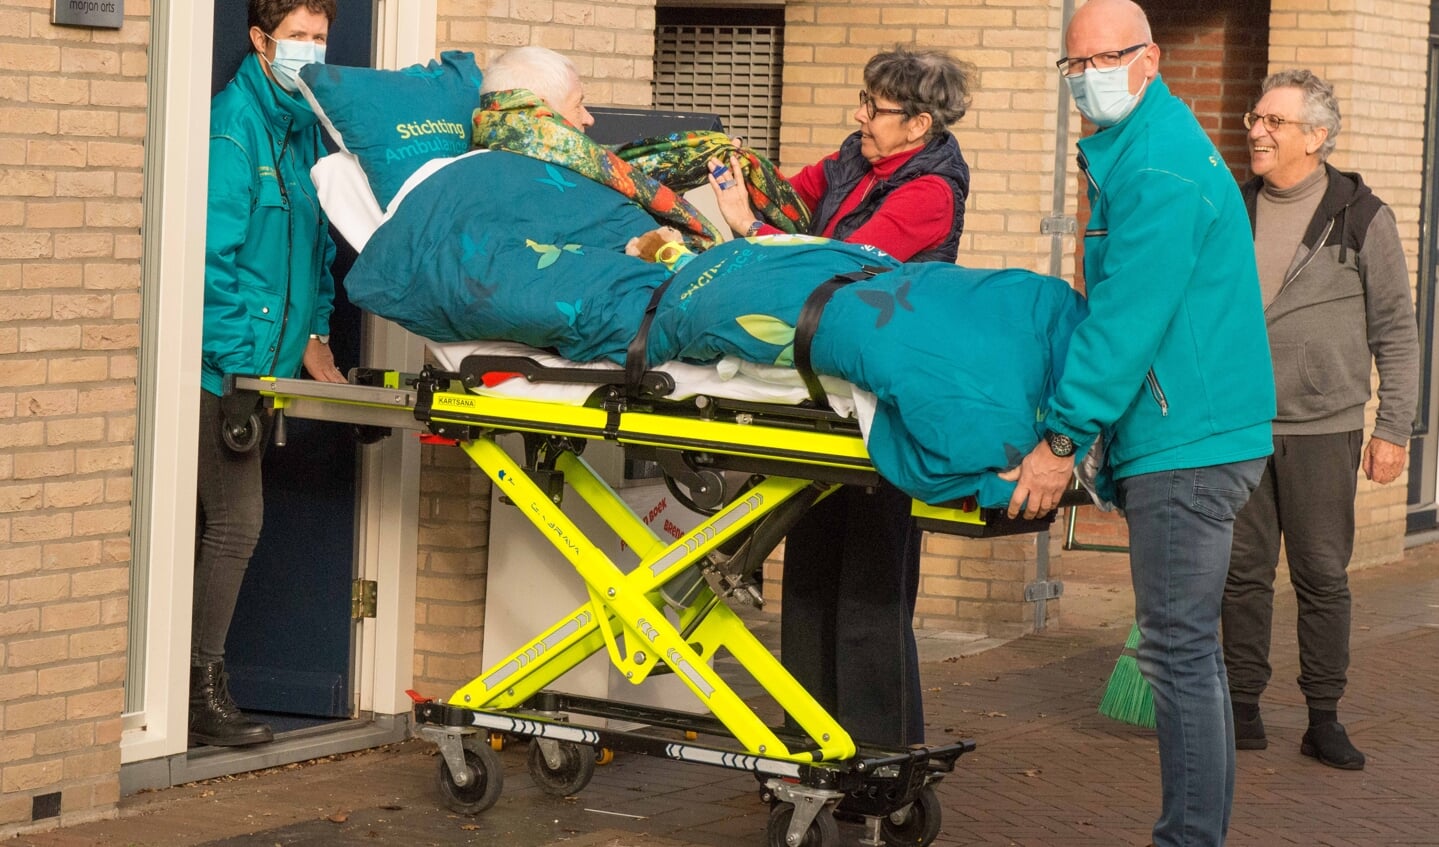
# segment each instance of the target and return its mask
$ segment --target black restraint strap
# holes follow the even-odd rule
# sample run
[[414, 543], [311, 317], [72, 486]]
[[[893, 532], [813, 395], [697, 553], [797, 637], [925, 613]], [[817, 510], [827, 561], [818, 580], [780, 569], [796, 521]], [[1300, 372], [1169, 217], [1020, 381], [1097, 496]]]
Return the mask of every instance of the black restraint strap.
[[651, 326], [660, 301], [675, 276], [672, 275], [654, 289], [635, 337], [627, 347], [625, 366], [625, 377], [626, 395], [633, 399], [641, 396], [641, 387], [647, 367], [647, 344], [648, 332]]
[[817, 408], [828, 409], [827, 395], [812, 368], [811, 355], [812, 342], [824, 309], [836, 291], [842, 287], [857, 281], [871, 278], [890, 269], [865, 265], [861, 270], [834, 276], [813, 290], [803, 305], [795, 328], [794, 351], [794, 365], [804, 382], [812, 402]]

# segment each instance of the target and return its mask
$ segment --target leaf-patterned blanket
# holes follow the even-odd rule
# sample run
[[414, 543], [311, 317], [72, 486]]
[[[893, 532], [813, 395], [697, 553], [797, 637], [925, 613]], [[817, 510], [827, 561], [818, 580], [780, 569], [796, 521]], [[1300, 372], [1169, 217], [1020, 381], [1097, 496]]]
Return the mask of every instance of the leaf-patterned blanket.
[[[728, 241], [701, 254], [678, 271], [661, 299], [649, 337], [650, 364], [675, 359], [709, 363], [727, 354], [763, 364], [791, 364], [794, 327], [809, 292], [835, 275], [874, 265], [891, 270], [838, 290], [823, 313], [810, 353], [815, 371], [848, 380], [875, 394], [879, 403], [867, 443], [879, 472], [913, 496], [932, 503], [975, 494], [985, 506], [1007, 503], [1012, 486], [995, 477], [1036, 444], [1044, 426], [1037, 419], [1063, 360], [1070, 333], [1084, 312], [1084, 301], [1061, 280], [1020, 270], [980, 270], [941, 264], [903, 265], [876, 249], [801, 235]], [[657, 225], [639, 205], [613, 190], [551, 163], [498, 151], [458, 160], [418, 186], [370, 240], [345, 282], [353, 302], [436, 342], [503, 338], [555, 350], [571, 360], [622, 362], [655, 288], [670, 277], [665, 267], [623, 255], [625, 241]]]

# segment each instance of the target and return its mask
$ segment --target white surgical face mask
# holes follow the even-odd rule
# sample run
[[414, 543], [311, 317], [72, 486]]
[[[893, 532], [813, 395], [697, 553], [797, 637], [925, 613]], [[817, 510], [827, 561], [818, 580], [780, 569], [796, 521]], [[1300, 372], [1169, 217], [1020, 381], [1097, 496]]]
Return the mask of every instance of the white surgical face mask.
[[1065, 77], [1076, 105], [1082, 115], [1101, 128], [1110, 127], [1124, 119], [1134, 108], [1148, 83], [1146, 78], [1138, 93], [1130, 93], [1128, 87], [1128, 68], [1144, 54], [1141, 50], [1137, 56], [1125, 65], [1104, 69], [1090, 67], [1078, 76]]
[[303, 66], [314, 63], [324, 64], [327, 45], [314, 41], [280, 40], [267, 35], [265, 36], [276, 43], [275, 58], [270, 64], [273, 75], [276, 81], [284, 90], [293, 93], [298, 91], [298, 72]]

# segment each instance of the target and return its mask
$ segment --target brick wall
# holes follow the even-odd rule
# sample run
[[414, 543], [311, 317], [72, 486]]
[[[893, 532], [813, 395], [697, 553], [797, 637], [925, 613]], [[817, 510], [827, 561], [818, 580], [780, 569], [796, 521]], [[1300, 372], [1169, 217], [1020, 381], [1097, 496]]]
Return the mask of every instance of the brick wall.
[[132, 474], [139, 308], [141, 188], [147, 90], [148, 3], [134, 1], [121, 31], [52, 27], [47, 2], [0, 0], [0, 838], [31, 823], [33, 797], [60, 792], [62, 820], [71, 821], [112, 811], [117, 800], [127, 627]]
[[[470, 681], [481, 670], [489, 533], [489, 481], [462, 452], [451, 448], [426, 448], [423, 455], [414, 670], [416, 689], [428, 695], [448, 696], [452, 690]], [[649, 106], [654, 48], [654, 0], [617, 0], [613, 2], [562, 2], [558, 0], [513, 0], [478, 3], [467, 0], [439, 0], [437, 34], [438, 50], [461, 49], [474, 51], [483, 70], [488, 61], [511, 47], [538, 44], [569, 56], [581, 74], [587, 104]]]
[[437, 37], [440, 50], [465, 49], [474, 51], [483, 70], [488, 60], [514, 46], [541, 45], [563, 53], [575, 63], [584, 82], [587, 103], [599, 105], [648, 106], [651, 102], [655, 27], [654, 0], [613, 0], [609, 2], [566, 2], [562, 0], [492, 0], [483, 3], [472, 0], [439, 0]]

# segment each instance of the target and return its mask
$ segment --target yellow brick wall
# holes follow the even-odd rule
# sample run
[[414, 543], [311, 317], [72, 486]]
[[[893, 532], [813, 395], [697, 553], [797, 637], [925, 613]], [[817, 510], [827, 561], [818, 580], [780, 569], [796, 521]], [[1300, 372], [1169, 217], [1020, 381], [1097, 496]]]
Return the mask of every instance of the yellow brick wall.
[[440, 50], [457, 49], [473, 50], [483, 70], [488, 61], [511, 47], [529, 45], [548, 46], [573, 60], [582, 77], [587, 103], [599, 105], [645, 106], [651, 103], [655, 25], [654, 0], [615, 0], [611, 2], [568, 2], [556, 0], [439, 0], [437, 37]]
[[148, 1], [132, 0], [121, 31], [53, 27], [47, 2], [0, 0], [0, 837], [31, 822], [33, 796], [62, 792], [62, 821], [75, 820], [112, 810], [118, 799], [119, 746], [127, 631], [132, 473], [139, 315], [141, 188], [147, 93]]
[[[1275, 0], [1271, 5], [1270, 72], [1305, 66], [1334, 85], [1344, 123], [1330, 162], [1341, 169], [1359, 171], [1369, 186], [1393, 208], [1413, 279], [1418, 265], [1419, 226], [1428, 56], [1429, 0], [1390, 0], [1375, 4], [1332, 3], [1313, 0]], [[1406, 474], [1396, 482], [1380, 488], [1361, 476], [1357, 508], [1357, 533], [1353, 563], [1357, 566], [1397, 560], [1402, 556], [1406, 513]]]

